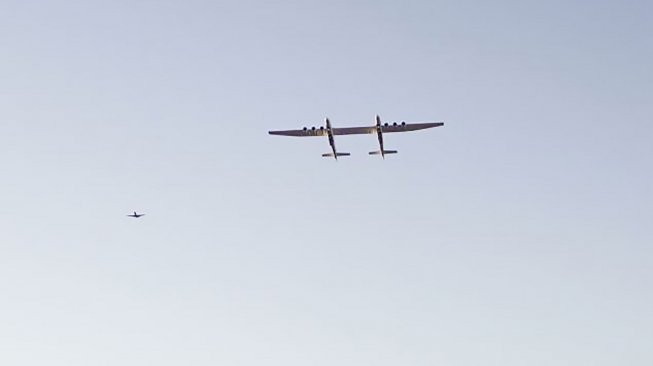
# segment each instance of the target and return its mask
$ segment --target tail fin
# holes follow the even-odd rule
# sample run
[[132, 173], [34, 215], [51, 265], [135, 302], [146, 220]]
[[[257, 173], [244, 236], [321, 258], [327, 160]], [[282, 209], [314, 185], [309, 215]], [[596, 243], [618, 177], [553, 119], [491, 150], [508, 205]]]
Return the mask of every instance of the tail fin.
[[[350, 153], [342, 152], [337, 152], [336, 155], [337, 157], [344, 156], [348, 156], [352, 155]], [[321, 155], [323, 156], [321, 157], [334, 157], [334, 154], [332, 153], [325, 153]]]
[[[383, 154], [396, 154], [399, 152], [396, 150], [383, 150]], [[369, 155], [378, 155], [382, 154], [382, 151], [379, 150], [375, 151], [369, 152]]]

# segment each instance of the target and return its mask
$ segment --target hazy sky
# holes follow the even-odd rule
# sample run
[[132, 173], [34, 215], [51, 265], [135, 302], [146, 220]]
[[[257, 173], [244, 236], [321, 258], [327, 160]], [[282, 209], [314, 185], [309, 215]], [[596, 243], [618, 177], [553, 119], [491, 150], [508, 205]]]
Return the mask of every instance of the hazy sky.
[[[207, 1], [0, 1], [0, 365], [76, 365], [395, 366], [651, 365], [653, 361], [653, 172], [653, 3], [649, 1]], [[328, 115], [335, 127], [372, 124], [375, 113], [390, 121], [446, 121], [443, 128], [386, 136], [386, 147], [400, 152], [383, 160], [366, 154], [377, 148], [375, 136], [345, 136], [336, 139], [339, 150], [353, 153], [337, 162], [319, 156], [329, 150], [327, 139], [268, 136], [267, 130], [319, 126]], [[134, 210], [148, 214], [138, 221], [124, 216]]]

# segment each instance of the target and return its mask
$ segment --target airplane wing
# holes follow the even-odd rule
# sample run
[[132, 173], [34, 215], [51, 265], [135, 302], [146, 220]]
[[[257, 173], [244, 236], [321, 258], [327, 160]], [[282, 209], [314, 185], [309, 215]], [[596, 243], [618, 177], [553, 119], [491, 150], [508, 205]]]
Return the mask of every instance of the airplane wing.
[[398, 132], [402, 132], [413, 131], [443, 126], [445, 124], [442, 122], [430, 122], [426, 123], [404, 123], [398, 124], [400, 123], [385, 124], [381, 125], [382, 133]]
[[[305, 129], [291, 130], [269, 131], [269, 135], [273, 135], [292, 136], [297, 137], [320, 136], [326, 136], [328, 133], [326, 128], [320, 127], [322, 128], [307, 128]], [[374, 126], [368, 126], [366, 127], [356, 127], [334, 128], [332, 129], [333, 135], [367, 134], [374, 133], [376, 130]]]
[[333, 130], [333, 134], [336, 135], [341, 135], [364, 134], [370, 134], [375, 132], [376, 128], [373, 126], [368, 126], [364, 127], [356, 127], [334, 128]]
[[[381, 125], [383, 133], [390, 132], [400, 132], [413, 131], [435, 127], [439, 127], [445, 124], [441, 122], [431, 122], [427, 123], [400, 123], [385, 124]], [[308, 128], [293, 130], [268, 131], [270, 135], [276, 135], [300, 137], [319, 136], [326, 136], [328, 133], [326, 128], [322, 127], [318, 128]], [[376, 132], [376, 126], [366, 126], [362, 127], [354, 127], [334, 128], [332, 129], [333, 135], [371, 134]]]
[[269, 135], [273, 135], [292, 136], [297, 137], [320, 136], [327, 136], [327, 129], [323, 128], [309, 128], [294, 130], [269, 131]]

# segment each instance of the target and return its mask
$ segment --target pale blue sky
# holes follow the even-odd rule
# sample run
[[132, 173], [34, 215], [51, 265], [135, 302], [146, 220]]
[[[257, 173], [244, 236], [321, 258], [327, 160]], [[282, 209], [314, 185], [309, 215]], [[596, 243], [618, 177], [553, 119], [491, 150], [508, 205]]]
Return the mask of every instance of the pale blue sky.
[[[65, 1], [31, 2], [3, 0], [0, 9], [0, 365], [284, 365], [455, 365], [651, 365], [653, 361], [653, 233], [653, 175], [651, 168], [653, 125], [653, 3], [644, 1], [278, 1]], [[353, 155], [337, 162], [319, 157], [329, 149], [326, 139], [298, 139], [268, 136], [267, 130], [319, 125], [327, 115], [335, 126], [371, 124], [376, 113], [388, 120], [445, 120], [444, 128], [386, 136], [386, 146], [400, 151], [384, 161], [366, 154], [377, 147], [374, 136], [338, 137], [338, 148]], [[123, 216], [135, 209], [148, 214], [138, 221]]]

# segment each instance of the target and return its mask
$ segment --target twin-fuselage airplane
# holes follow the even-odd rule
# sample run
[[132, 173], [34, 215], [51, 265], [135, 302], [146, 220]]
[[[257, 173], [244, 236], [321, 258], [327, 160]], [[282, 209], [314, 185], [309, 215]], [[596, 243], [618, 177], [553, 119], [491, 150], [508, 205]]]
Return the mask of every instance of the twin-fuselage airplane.
[[351, 153], [337, 152], [334, 139], [334, 135], [371, 134], [376, 133], [380, 150], [369, 152], [370, 155], [381, 155], [384, 159], [386, 154], [396, 154], [398, 150], [388, 150], [384, 149], [383, 133], [413, 131], [436, 127], [443, 126], [444, 122], [408, 123], [404, 122], [382, 123], [380, 117], [376, 115], [376, 126], [332, 128], [331, 123], [327, 117], [325, 121], [325, 126], [317, 127], [305, 128], [297, 130], [268, 131], [272, 135], [277, 135], [301, 137], [316, 136], [327, 136], [331, 147], [332, 153], [326, 153], [321, 155], [324, 157], [333, 157], [337, 160], [338, 156], [349, 156]]

